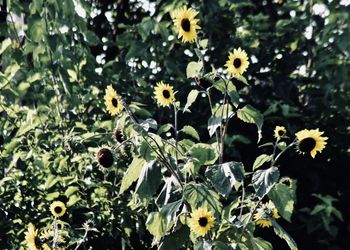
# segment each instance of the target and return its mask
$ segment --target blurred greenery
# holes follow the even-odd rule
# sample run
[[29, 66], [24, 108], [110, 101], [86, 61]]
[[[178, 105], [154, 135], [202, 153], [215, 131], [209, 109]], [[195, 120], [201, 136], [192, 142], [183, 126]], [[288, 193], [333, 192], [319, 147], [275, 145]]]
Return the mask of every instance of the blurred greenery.
[[[145, 143], [138, 148], [144, 159], [133, 158], [126, 146], [116, 152], [114, 165], [106, 170], [99, 167], [95, 156], [100, 147], [115, 145], [112, 134], [118, 124], [106, 112], [103, 97], [106, 86], [112, 84], [124, 98], [136, 116], [143, 120], [151, 117], [158, 122], [158, 135], [172, 131], [173, 113], [166, 109], [159, 109], [151, 96], [156, 82], [163, 80], [172, 84], [178, 93], [176, 97], [189, 112], [179, 112], [180, 143], [196, 160], [187, 164], [190, 170], [201, 171], [200, 165], [214, 165], [218, 157], [207, 144], [217, 128], [217, 122], [199, 88], [191, 77], [198, 75], [198, 71], [210, 72], [213, 66], [221, 73], [229, 51], [238, 47], [244, 48], [250, 59], [250, 65], [245, 76], [249, 85], [235, 79], [229, 96], [233, 105], [240, 108], [239, 114], [229, 121], [225, 146], [224, 162], [243, 162], [247, 173], [265, 164], [254, 161], [259, 155], [268, 154], [266, 147], [256, 148], [256, 143], [261, 137], [260, 144], [269, 142], [276, 124], [285, 126], [290, 137], [303, 128], [320, 128], [329, 139], [325, 150], [315, 159], [289, 151], [279, 161], [281, 175], [298, 180], [297, 201], [286, 191], [285, 196], [276, 198], [275, 189], [287, 189], [287, 183], [278, 183], [268, 195], [274, 201], [282, 216], [293, 223], [281, 222], [277, 234], [285, 230], [293, 237], [300, 249], [349, 249], [350, 220], [349, 215], [350, 182], [346, 173], [349, 160], [350, 104], [350, 1], [330, 0], [270, 0], [256, 1], [242, 0], [164, 1], [36, 0], [31, 1], [2, 0], [0, 16], [1, 59], [0, 88], [0, 249], [19, 249], [24, 247], [24, 232], [29, 223], [44, 227], [51, 224], [50, 203], [58, 199], [66, 203], [69, 211], [62, 219], [69, 229], [81, 228], [84, 222], [91, 220], [96, 230], [89, 233], [82, 249], [147, 249], [152, 247], [153, 235], [164, 236], [166, 231], [164, 221], [148, 198], [160, 193], [162, 173], [158, 165], [149, 164], [156, 157]], [[187, 69], [188, 62], [197, 61], [195, 45], [181, 44], [170, 16], [171, 11], [182, 6], [188, 6], [198, 10], [201, 29], [199, 38], [208, 39], [203, 53], [204, 65], [192, 65]], [[262, 249], [272, 248], [261, 237], [271, 242], [275, 249], [286, 249], [287, 245], [274, 234], [272, 229], [257, 229], [254, 241]], [[191, 204], [203, 199], [199, 191], [205, 187], [194, 183], [185, 189], [185, 200]], [[175, 239], [189, 237], [188, 228], [182, 227], [173, 238], [166, 236], [159, 249], [168, 249]], [[220, 194], [227, 194], [231, 192], [215, 186], [215, 179], [223, 173], [208, 170], [205, 174]], [[70, 230], [70, 247], [78, 242], [85, 230]], [[295, 212], [291, 215], [283, 205], [287, 201], [293, 202]], [[173, 214], [179, 210], [177, 200], [171, 200], [170, 208]], [[220, 82], [216, 82], [213, 97], [221, 96]], [[135, 197], [131, 188], [150, 206], [134, 201]], [[137, 128], [124, 131], [127, 138], [132, 137]], [[143, 167], [141, 177], [133, 169], [140, 171], [145, 159], [148, 163], [148, 168]], [[259, 169], [254, 175], [275, 174]], [[231, 169], [234, 177], [240, 180], [238, 169]], [[197, 248], [203, 250], [205, 242], [198, 242]], [[212, 200], [221, 198], [212, 190]], [[218, 240], [214, 245], [219, 249], [224, 249], [221, 244]], [[188, 138], [205, 143], [194, 144]], [[164, 198], [159, 195], [156, 202], [161, 203]], [[210, 117], [209, 124], [202, 117]], [[215, 207], [215, 211], [221, 211], [222, 207]], [[262, 190], [263, 196], [270, 190]], [[197, 121], [203, 121], [200, 128]], [[151, 177], [151, 185], [146, 185]]]

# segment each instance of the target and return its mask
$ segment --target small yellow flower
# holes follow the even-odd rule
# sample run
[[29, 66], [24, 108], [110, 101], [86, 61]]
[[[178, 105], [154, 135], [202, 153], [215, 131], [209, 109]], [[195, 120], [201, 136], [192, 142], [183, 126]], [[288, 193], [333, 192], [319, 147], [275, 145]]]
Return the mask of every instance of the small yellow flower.
[[212, 214], [213, 213], [209, 211], [205, 208], [200, 208], [195, 210], [191, 213], [191, 217], [189, 220], [189, 226], [192, 232], [198, 236], [205, 236], [212, 227], [213, 227], [215, 219]]
[[269, 202], [261, 205], [257, 210], [253, 217], [255, 221], [256, 224], [261, 227], [268, 227], [272, 226], [271, 218], [277, 219], [280, 218], [280, 214], [279, 216], [278, 211], [275, 207], [271, 200]]
[[196, 41], [197, 41], [197, 34], [196, 30], [202, 28], [197, 24], [200, 20], [195, 18], [198, 13], [198, 12], [190, 8], [183, 7], [176, 10], [172, 13], [172, 15], [173, 21], [178, 31], [178, 38], [182, 38], [182, 42], [187, 42], [192, 43]]
[[107, 108], [107, 111], [113, 116], [120, 114], [123, 109], [123, 105], [119, 96], [115, 90], [113, 89], [112, 85], [109, 85], [105, 91], [105, 97], [104, 95], [105, 104]]
[[234, 49], [233, 53], [231, 52], [230, 51], [228, 60], [225, 65], [227, 68], [227, 70], [233, 78], [234, 77], [241, 76], [247, 69], [249, 65], [248, 57], [246, 52], [240, 48], [236, 49]]
[[60, 201], [54, 201], [50, 206], [50, 210], [53, 216], [57, 217], [56, 218], [60, 217], [64, 215], [66, 211], [66, 207], [64, 203]]
[[274, 136], [275, 138], [280, 139], [284, 137], [286, 133], [286, 131], [285, 127], [281, 126], [276, 126], [274, 132]]
[[322, 134], [325, 133], [318, 130], [320, 129], [313, 129], [311, 130], [305, 129], [296, 133], [298, 151], [303, 154], [308, 153], [313, 157], [311, 158], [315, 158], [317, 152], [321, 153], [327, 143], [326, 141], [329, 137], [323, 137]]
[[38, 236], [38, 231], [33, 224], [29, 224], [27, 233], [26, 231], [25, 234], [25, 238], [27, 245], [28, 249], [31, 250], [40, 250], [40, 240]]
[[159, 106], [163, 106], [164, 107], [168, 106], [174, 102], [175, 102], [175, 98], [174, 94], [173, 87], [168, 84], [163, 83], [163, 81], [159, 82], [158, 82], [156, 87], [154, 89], [154, 94], [156, 99]]

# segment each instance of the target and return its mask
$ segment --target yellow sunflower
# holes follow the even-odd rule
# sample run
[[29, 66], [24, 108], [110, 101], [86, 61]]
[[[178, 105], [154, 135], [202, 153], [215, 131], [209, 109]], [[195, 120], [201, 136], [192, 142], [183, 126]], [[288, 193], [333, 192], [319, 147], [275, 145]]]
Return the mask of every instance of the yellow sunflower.
[[60, 217], [64, 215], [66, 211], [66, 207], [64, 203], [60, 201], [54, 201], [50, 206], [50, 210], [53, 216], [57, 217], [56, 218]]
[[262, 204], [260, 208], [259, 207], [253, 217], [257, 225], [264, 228], [264, 227], [268, 227], [272, 226], [271, 218], [277, 219], [280, 218], [280, 214], [279, 216], [278, 211], [275, 207], [271, 200], [268, 203]]
[[182, 38], [182, 42], [187, 42], [192, 43], [196, 41], [197, 39], [197, 34], [196, 30], [202, 28], [197, 24], [199, 21], [199, 19], [195, 19], [196, 15], [198, 14], [198, 12], [190, 8], [183, 7], [178, 9], [173, 12], [172, 17], [175, 25], [178, 30], [178, 38]]
[[173, 87], [168, 84], [163, 83], [163, 81], [159, 82], [158, 82], [156, 87], [154, 89], [154, 94], [156, 99], [159, 106], [163, 106], [164, 107], [168, 106], [174, 102], [175, 101], [174, 90], [173, 92]]
[[313, 129], [311, 130], [305, 129], [300, 131], [295, 134], [296, 135], [297, 141], [298, 151], [303, 154], [308, 153], [313, 157], [311, 158], [315, 158], [316, 153], [319, 152], [321, 153], [327, 143], [326, 141], [329, 137], [323, 137], [322, 134], [325, 133], [318, 130], [320, 129]]
[[205, 236], [212, 227], [213, 227], [215, 219], [212, 214], [213, 213], [209, 211], [205, 208], [200, 208], [195, 210], [191, 213], [191, 217], [189, 220], [189, 226], [192, 232], [198, 236]]
[[248, 57], [246, 52], [240, 48], [236, 49], [234, 49], [233, 53], [231, 52], [230, 51], [228, 60], [225, 65], [226, 66], [228, 71], [232, 77], [236, 77], [242, 75], [247, 69], [249, 65]]
[[105, 91], [105, 97], [104, 95], [105, 104], [107, 108], [107, 110], [112, 116], [117, 115], [123, 110], [123, 105], [119, 96], [115, 90], [113, 89], [112, 85], [109, 85]]
[[274, 132], [274, 137], [278, 139], [280, 139], [284, 137], [286, 133], [286, 128], [282, 126], [276, 126]]
[[27, 233], [26, 231], [25, 234], [25, 238], [27, 245], [28, 249], [31, 250], [40, 250], [40, 240], [38, 236], [38, 231], [33, 224], [29, 224]]

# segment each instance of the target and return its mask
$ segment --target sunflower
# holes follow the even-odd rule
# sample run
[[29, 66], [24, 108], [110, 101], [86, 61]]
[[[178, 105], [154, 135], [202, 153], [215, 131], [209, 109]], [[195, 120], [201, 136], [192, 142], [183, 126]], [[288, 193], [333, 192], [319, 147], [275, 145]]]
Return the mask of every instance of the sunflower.
[[163, 106], [164, 107], [168, 106], [174, 102], [175, 100], [174, 94], [173, 87], [168, 84], [163, 83], [163, 81], [159, 82], [158, 82], [156, 87], [154, 89], [154, 94], [156, 99], [159, 106]]
[[325, 133], [318, 130], [320, 129], [313, 129], [311, 130], [305, 129], [296, 133], [298, 151], [303, 154], [308, 153], [313, 157], [314, 159], [317, 152], [322, 152], [322, 151], [327, 143], [326, 141], [329, 137], [323, 137], [322, 134]]
[[200, 208], [196, 210], [195, 210], [191, 213], [191, 217], [189, 220], [189, 226], [192, 232], [198, 236], [205, 236], [208, 232], [213, 226], [215, 218], [213, 217], [212, 212], [209, 211], [205, 208]]
[[275, 138], [280, 139], [284, 137], [286, 133], [286, 131], [285, 127], [281, 126], [276, 126], [274, 132], [274, 136]]
[[113, 89], [112, 85], [109, 85], [105, 91], [105, 95], [104, 98], [107, 109], [107, 110], [112, 116], [117, 115], [123, 110], [123, 105], [119, 96], [115, 90]]
[[64, 215], [66, 211], [66, 207], [64, 203], [60, 201], [54, 201], [50, 206], [50, 210], [53, 216], [57, 217], [56, 218], [60, 217]]
[[97, 160], [101, 167], [102, 166], [104, 168], [108, 168], [112, 166], [114, 161], [114, 158], [112, 153], [110, 149], [106, 148], [102, 148], [98, 151], [97, 156]]
[[278, 211], [275, 207], [271, 200], [268, 203], [262, 204], [260, 208], [258, 208], [256, 212], [253, 217], [254, 217], [255, 223], [261, 227], [268, 227], [272, 226], [271, 218], [277, 219], [280, 218], [280, 214], [279, 216]]
[[190, 8], [183, 7], [178, 9], [174, 11], [172, 15], [173, 19], [175, 25], [178, 30], [178, 38], [182, 38], [182, 42], [187, 42], [192, 43], [196, 41], [197, 39], [197, 35], [196, 30], [202, 28], [197, 24], [199, 21], [199, 19], [195, 19], [196, 15], [198, 14], [198, 12]]
[[246, 52], [240, 48], [236, 49], [234, 49], [233, 54], [231, 51], [229, 54], [228, 60], [225, 65], [226, 66], [228, 71], [231, 75], [232, 77], [236, 77], [242, 75], [247, 69], [249, 65], [248, 57]]
[[40, 250], [40, 240], [38, 236], [38, 231], [33, 224], [29, 224], [27, 233], [26, 231], [25, 234], [25, 238], [27, 245], [28, 249], [31, 250]]

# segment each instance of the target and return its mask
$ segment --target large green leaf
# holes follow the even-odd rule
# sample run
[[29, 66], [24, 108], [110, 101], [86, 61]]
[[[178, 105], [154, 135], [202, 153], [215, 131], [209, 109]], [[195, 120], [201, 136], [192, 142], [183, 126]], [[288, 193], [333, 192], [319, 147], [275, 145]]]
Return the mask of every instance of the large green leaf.
[[189, 227], [185, 226], [180, 226], [182, 227], [174, 232], [171, 232], [171, 233], [164, 236], [164, 239], [160, 245], [159, 244], [158, 250], [173, 250], [182, 249], [183, 246], [189, 239], [190, 232]]
[[286, 241], [291, 250], [297, 250], [298, 248], [295, 241], [291, 237], [274, 219], [271, 219], [274, 231], [278, 236]]
[[279, 179], [280, 173], [277, 167], [270, 167], [269, 169], [261, 170], [257, 170], [253, 175], [252, 179], [252, 183], [258, 197], [261, 199], [266, 195], [277, 182]]
[[259, 142], [262, 136], [261, 133], [261, 131], [263, 123], [263, 116], [260, 112], [250, 105], [247, 105], [237, 111], [237, 117], [243, 121], [247, 123], [251, 123], [256, 124], [258, 131], [258, 142]]
[[203, 66], [203, 63], [201, 62], [195, 62], [194, 61], [190, 62], [187, 66], [186, 71], [187, 78], [193, 78], [199, 76]]
[[133, 182], [134, 182], [138, 179], [141, 172], [142, 168], [145, 163], [145, 161], [144, 159], [135, 157], [129, 166], [122, 180], [120, 189], [119, 194], [121, 194], [131, 186]]
[[154, 159], [153, 161], [146, 163], [143, 167], [141, 172], [135, 189], [141, 199], [149, 199], [154, 195], [158, 188], [161, 182], [162, 178], [161, 169], [159, 165], [159, 163], [158, 165]]
[[161, 237], [165, 235], [166, 231], [166, 222], [164, 217], [158, 212], [153, 212], [149, 214], [147, 218], [146, 225], [147, 230], [156, 238], [156, 241], [159, 241]]
[[203, 184], [200, 184], [190, 183], [188, 184], [187, 184], [184, 190], [184, 197], [186, 201], [190, 204], [192, 209], [195, 209], [201, 207], [205, 207], [209, 210], [212, 211], [218, 216], [220, 215], [222, 208], [221, 202], [219, 201], [219, 197], [217, 193], [212, 190], [207, 186]]
[[234, 185], [238, 182], [244, 180], [244, 165], [240, 162], [236, 162], [233, 161], [225, 163], [211, 166], [209, 166], [206, 171], [205, 174], [215, 189], [221, 194], [226, 197], [229, 195]]
[[191, 156], [199, 160], [199, 163], [202, 165], [210, 165], [215, 163], [218, 158], [218, 154], [215, 149], [211, 145], [202, 143], [197, 143], [199, 144], [195, 144], [190, 150], [190, 152]]
[[187, 125], [186, 125], [178, 132], [182, 132], [193, 137], [194, 138], [199, 141], [200, 140], [198, 132], [191, 126]]
[[255, 170], [264, 164], [264, 163], [269, 162], [273, 159], [272, 158], [270, 155], [263, 154], [259, 156], [255, 159], [253, 166], [253, 171]]
[[268, 194], [269, 198], [272, 200], [282, 217], [290, 222], [291, 216], [293, 212], [295, 200], [296, 200], [296, 181], [289, 179], [290, 184], [289, 186], [285, 184], [281, 183], [277, 183], [271, 190]]
[[179, 200], [174, 202], [169, 203], [165, 205], [160, 209], [160, 213], [166, 220], [167, 225], [168, 225], [174, 222], [176, 215], [179, 209], [182, 204], [182, 199]]

